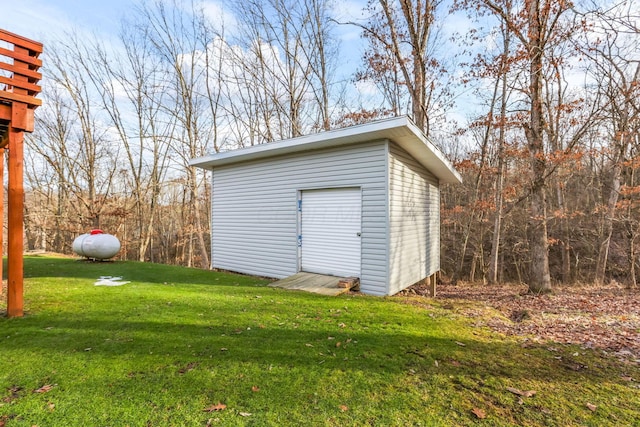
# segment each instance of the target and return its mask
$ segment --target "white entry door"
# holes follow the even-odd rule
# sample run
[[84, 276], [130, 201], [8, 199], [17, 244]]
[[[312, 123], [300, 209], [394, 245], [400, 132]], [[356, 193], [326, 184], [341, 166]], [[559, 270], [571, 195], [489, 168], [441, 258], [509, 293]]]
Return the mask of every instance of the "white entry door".
[[340, 276], [360, 276], [361, 254], [361, 190], [357, 188], [309, 190], [301, 192], [301, 209], [300, 213], [301, 229], [301, 271]]

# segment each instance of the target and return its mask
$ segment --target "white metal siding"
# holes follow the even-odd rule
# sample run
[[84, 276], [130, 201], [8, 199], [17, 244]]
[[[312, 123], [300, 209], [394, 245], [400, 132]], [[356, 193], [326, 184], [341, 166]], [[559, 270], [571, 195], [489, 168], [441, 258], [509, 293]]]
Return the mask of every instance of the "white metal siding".
[[439, 270], [440, 214], [439, 184], [437, 178], [427, 170], [401, 148], [393, 143], [389, 145], [389, 207], [390, 211], [389, 238], [389, 285], [391, 295], [432, 274]]
[[387, 217], [386, 141], [376, 141], [337, 148], [332, 148], [292, 154], [218, 167], [212, 171], [212, 267], [252, 274], [280, 278], [295, 274], [298, 270], [297, 225], [297, 197], [300, 190], [345, 187], [360, 187], [362, 192], [361, 285], [362, 292], [378, 295], [388, 294], [387, 283], [388, 276], [386, 227]]
[[341, 188], [339, 189], [330, 189], [303, 191], [301, 195], [301, 240], [301, 267], [303, 271], [336, 276], [360, 276], [361, 253], [361, 188]]

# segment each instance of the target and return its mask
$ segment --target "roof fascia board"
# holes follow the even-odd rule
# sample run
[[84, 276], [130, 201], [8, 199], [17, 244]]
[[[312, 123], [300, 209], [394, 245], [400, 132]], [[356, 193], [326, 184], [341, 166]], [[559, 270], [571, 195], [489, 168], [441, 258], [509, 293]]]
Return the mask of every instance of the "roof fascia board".
[[435, 175], [441, 182], [452, 183], [462, 183], [462, 178], [440, 151], [426, 138], [421, 130], [406, 116], [402, 116], [350, 127], [323, 132], [271, 143], [262, 144], [196, 158], [190, 161], [190, 165], [208, 169], [229, 164], [254, 160], [315, 149], [328, 148], [384, 139], [388, 139], [398, 144]]

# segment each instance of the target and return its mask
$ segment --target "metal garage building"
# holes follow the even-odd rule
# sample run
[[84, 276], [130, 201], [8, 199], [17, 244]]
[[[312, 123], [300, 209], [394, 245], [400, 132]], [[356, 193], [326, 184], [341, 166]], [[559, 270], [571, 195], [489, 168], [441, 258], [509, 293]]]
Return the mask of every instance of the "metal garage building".
[[440, 204], [439, 187], [441, 183], [461, 183], [460, 176], [442, 154], [406, 116], [206, 156], [191, 161], [192, 165], [212, 170], [212, 267], [268, 277], [283, 278], [302, 271], [339, 276], [359, 276], [361, 291], [372, 295], [391, 295], [437, 272], [440, 264]]

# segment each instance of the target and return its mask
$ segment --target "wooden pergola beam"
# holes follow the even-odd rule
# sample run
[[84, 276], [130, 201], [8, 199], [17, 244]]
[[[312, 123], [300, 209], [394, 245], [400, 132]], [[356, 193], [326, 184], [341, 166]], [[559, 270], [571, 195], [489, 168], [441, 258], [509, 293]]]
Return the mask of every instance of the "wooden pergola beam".
[[41, 60], [35, 56], [31, 56], [10, 50], [0, 47], [0, 55], [13, 58], [18, 60], [24, 63], [38, 67], [42, 67], [42, 60]]
[[29, 52], [29, 56], [37, 57], [43, 52], [43, 47], [41, 43], [10, 32], [4, 29], [0, 29], [0, 40], [4, 41], [17, 46], [21, 47]]
[[[38, 83], [42, 76], [37, 70], [43, 63], [37, 58], [42, 51], [42, 44], [0, 29], [0, 40], [12, 45], [14, 49], [0, 48], [0, 69], [11, 72], [11, 77], [1, 76], [0, 84], [0, 179], [4, 174], [4, 154], [8, 151], [8, 183], [7, 214], [8, 225], [7, 302], [7, 317], [20, 317], [24, 315], [23, 257], [24, 247], [24, 185], [23, 181], [24, 167], [24, 132], [32, 132], [34, 128], [34, 110], [43, 103], [34, 97], [41, 91]], [[0, 188], [0, 218], [3, 218], [4, 191]], [[2, 277], [2, 266], [0, 262], [0, 277]], [[0, 234], [0, 249], [3, 243]], [[3, 59], [9, 58], [10, 63]]]
[[42, 101], [38, 98], [34, 98], [26, 93], [27, 91], [21, 88], [14, 87], [14, 91], [24, 91], [25, 94], [14, 92], [0, 91], [0, 99], [6, 100], [27, 105], [27, 106], [36, 107], [41, 105]]
[[8, 85], [14, 85], [14, 87], [25, 89], [28, 91], [30, 96], [35, 96], [41, 91], [41, 87], [37, 84], [21, 82], [10, 79], [6, 77], [0, 76], [0, 84]]

